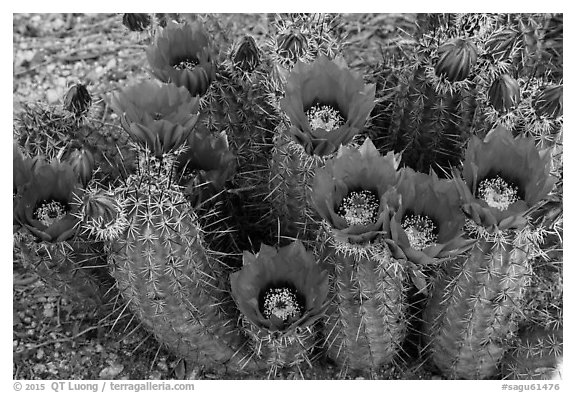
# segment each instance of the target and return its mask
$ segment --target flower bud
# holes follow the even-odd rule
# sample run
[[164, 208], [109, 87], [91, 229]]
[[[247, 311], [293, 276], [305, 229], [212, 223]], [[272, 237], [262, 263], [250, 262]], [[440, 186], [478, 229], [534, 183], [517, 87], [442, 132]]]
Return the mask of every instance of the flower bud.
[[239, 42], [234, 50], [233, 50], [231, 55], [234, 66], [246, 72], [251, 72], [258, 67], [260, 63], [259, 50], [254, 39], [250, 36], [244, 36]]
[[536, 113], [540, 117], [556, 118], [563, 115], [563, 85], [558, 86], [548, 86], [538, 93], [533, 102], [533, 107]]
[[80, 115], [86, 111], [87, 111], [91, 104], [92, 99], [85, 85], [81, 84], [73, 84], [68, 91], [65, 96], [64, 101], [64, 109], [68, 110], [76, 115]]
[[123, 232], [127, 225], [127, 221], [125, 215], [122, 204], [118, 200], [112, 193], [101, 191], [85, 195], [83, 202], [82, 219], [84, 228], [88, 231], [90, 235], [95, 237], [100, 240], [114, 240]]
[[308, 50], [308, 42], [306, 38], [300, 31], [293, 30], [289, 30], [278, 35], [277, 39], [278, 45], [278, 54], [287, 60], [291, 62], [296, 62], [300, 58], [304, 56]]
[[521, 97], [519, 83], [509, 75], [503, 74], [494, 81], [488, 91], [488, 97], [491, 105], [499, 112], [504, 113], [508, 112], [519, 104]]
[[439, 47], [438, 52], [440, 58], [435, 67], [435, 74], [439, 77], [443, 77], [452, 82], [463, 81], [468, 77], [477, 60], [477, 49], [473, 44], [464, 39], [458, 38], [450, 41]]
[[516, 42], [520, 38], [520, 33], [514, 30], [510, 29], [505, 29], [491, 36], [487, 43], [485, 45], [485, 49], [487, 53], [491, 56], [497, 61], [503, 61], [509, 58]]
[[87, 187], [89, 181], [91, 180], [93, 171], [95, 166], [95, 161], [93, 156], [91, 152], [83, 148], [79, 149], [75, 149], [69, 156], [67, 160], [71, 166], [78, 177], [83, 187]]
[[123, 25], [127, 27], [130, 31], [142, 31], [146, 29], [151, 23], [151, 19], [149, 15], [145, 13], [124, 13], [122, 21]]

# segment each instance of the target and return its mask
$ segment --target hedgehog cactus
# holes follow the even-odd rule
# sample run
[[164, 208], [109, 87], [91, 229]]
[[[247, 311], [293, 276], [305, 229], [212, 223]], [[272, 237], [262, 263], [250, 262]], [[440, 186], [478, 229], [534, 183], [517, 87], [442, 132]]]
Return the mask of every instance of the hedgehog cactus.
[[563, 351], [563, 335], [562, 328], [549, 330], [540, 327], [533, 329], [526, 329], [519, 334], [518, 341], [510, 351], [505, 356], [502, 363], [502, 372], [504, 379], [540, 380], [551, 379], [562, 379]]
[[380, 151], [403, 151], [403, 164], [421, 172], [427, 172], [431, 169], [445, 176], [462, 160], [465, 145], [472, 133], [483, 136], [496, 124], [504, 125], [519, 134], [532, 135], [540, 139], [552, 139], [562, 125], [554, 118], [542, 118], [537, 115], [544, 113], [540, 92], [541, 86], [552, 86], [562, 83], [554, 75], [540, 72], [534, 80], [534, 72], [544, 66], [542, 57], [561, 56], [557, 34], [539, 36], [549, 17], [524, 18], [505, 20], [496, 15], [476, 14], [433, 14], [419, 17], [420, 29], [416, 32], [414, 46], [406, 50], [406, 56], [385, 60], [386, 64], [377, 71], [376, 83], [384, 85], [377, 96], [378, 104], [373, 114], [375, 126], [367, 132]]
[[300, 240], [277, 250], [263, 244], [257, 255], [244, 251], [244, 265], [241, 270], [231, 275], [231, 293], [243, 316], [242, 323], [254, 349], [255, 356], [267, 363], [269, 376], [275, 376], [278, 370], [287, 367], [296, 367], [300, 369], [305, 364], [310, 365], [313, 352], [317, 343], [317, 333], [316, 324], [325, 309], [328, 292], [328, 272], [321, 269], [314, 259], [312, 253], [307, 252]]
[[494, 375], [516, 329], [531, 270], [530, 261], [533, 245], [538, 241], [524, 216], [528, 209], [540, 201], [552, 189], [553, 181], [549, 174], [549, 154], [540, 154], [531, 138], [513, 138], [507, 130], [500, 127], [490, 132], [483, 142], [474, 136], [469, 143], [464, 164], [464, 180], [457, 178], [458, 189], [463, 201], [463, 209], [469, 219], [467, 227], [477, 242], [468, 254], [447, 262], [434, 280], [432, 293], [424, 313], [425, 333], [432, 362], [447, 376], [452, 378], [475, 379], [487, 378]]
[[32, 157], [41, 155], [50, 160], [71, 154], [73, 149], [80, 148], [93, 155], [95, 168], [100, 168], [94, 175], [101, 183], [110, 184], [133, 170], [135, 166], [135, 157], [133, 152], [127, 148], [128, 135], [116, 126], [102, 123], [101, 119], [96, 119], [96, 109], [82, 112], [82, 116], [78, 118], [56, 107], [38, 103], [24, 105], [23, 111], [15, 118], [14, 139], [27, 155]]
[[[131, 130], [131, 135], [140, 146], [135, 147], [139, 154], [138, 171], [130, 176], [123, 187], [118, 190], [127, 223], [126, 229], [112, 247], [110, 258], [111, 270], [120, 291], [131, 308], [144, 324], [159, 340], [181, 356], [208, 367], [215, 368], [225, 365], [235, 368], [250, 367], [253, 363], [244, 350], [245, 340], [235, 327], [236, 316], [230, 307], [231, 301], [226, 295], [225, 278], [226, 269], [207, 247], [196, 214], [187, 202], [182, 188], [176, 181], [178, 158], [184, 149], [181, 145], [185, 142], [196, 122], [197, 116], [186, 109], [197, 102], [197, 98], [192, 99], [185, 89], [169, 85], [141, 85], [145, 88], [155, 88], [160, 92], [149, 100], [140, 101], [133, 95], [115, 96], [115, 109], [121, 113], [124, 127]], [[185, 162], [195, 158], [193, 153]]]
[[340, 58], [332, 61], [321, 55], [313, 64], [306, 64], [298, 62], [289, 76], [286, 88], [286, 96], [279, 102], [282, 108], [290, 119], [290, 126], [280, 125], [275, 137], [270, 169], [270, 196], [278, 210], [283, 234], [304, 239], [311, 236], [319, 225], [310, 203], [312, 179], [315, 169], [322, 166], [327, 158], [335, 154], [340, 146], [353, 142], [353, 137], [361, 131], [374, 104], [375, 85], [365, 85], [360, 76], [350, 71]]
[[340, 21], [338, 16], [333, 14], [301, 14], [293, 13], [275, 15], [269, 26], [271, 34], [266, 43], [266, 50], [269, 54], [273, 62], [273, 66], [271, 74], [271, 81], [278, 91], [283, 91], [282, 87], [286, 82], [286, 78], [288, 74], [298, 62], [310, 63], [320, 56], [324, 56], [332, 59], [341, 54], [343, 49], [342, 38], [338, 33]]
[[324, 239], [325, 249], [321, 251], [325, 262], [333, 273], [331, 288], [333, 292], [325, 326], [325, 344], [329, 355], [342, 369], [376, 369], [392, 362], [404, 338], [406, 330], [405, 267], [403, 263], [393, 258], [387, 246], [382, 240], [381, 235], [386, 213], [383, 198], [386, 191], [397, 182], [396, 159], [391, 153], [384, 157], [380, 156], [368, 138], [359, 150], [342, 147], [335, 159], [328, 160], [325, 167], [316, 171], [313, 188], [313, 204], [326, 223], [319, 237]]
[[[79, 209], [79, 199], [82, 193], [73, 169], [68, 164], [56, 162], [48, 163], [37, 160], [33, 162], [27, 177], [18, 187], [14, 210], [15, 219], [28, 231], [17, 238], [17, 245], [34, 271], [50, 285], [66, 295], [78, 300], [85, 305], [100, 306], [107, 301], [112, 282], [107, 272], [102, 243], [86, 237], [79, 236], [78, 231], [79, 221], [76, 215]], [[15, 179], [22, 176], [15, 171]]]
[[168, 152], [160, 159], [148, 155], [140, 166], [143, 176], [130, 177], [122, 199], [126, 207], [128, 225], [124, 234], [116, 243], [110, 261], [113, 276], [117, 280], [118, 288], [131, 308], [143, 323], [159, 340], [181, 356], [208, 367], [217, 367], [226, 364], [239, 369], [243, 354], [241, 350], [245, 340], [234, 329], [234, 317], [227, 314], [225, 292], [219, 283], [223, 278], [216, 276], [221, 269], [217, 260], [207, 249], [201, 234], [196, 215], [190, 209], [180, 189], [169, 179], [174, 159]]

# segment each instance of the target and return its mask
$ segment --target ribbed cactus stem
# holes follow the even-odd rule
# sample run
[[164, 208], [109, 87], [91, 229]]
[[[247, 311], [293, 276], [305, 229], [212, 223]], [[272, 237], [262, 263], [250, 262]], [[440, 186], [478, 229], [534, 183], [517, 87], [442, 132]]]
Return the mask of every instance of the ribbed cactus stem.
[[320, 222], [311, 204], [312, 182], [316, 169], [324, 165], [326, 158], [307, 154], [299, 144], [291, 140], [282, 129], [283, 125], [279, 125], [275, 139], [270, 166], [270, 192], [269, 197], [280, 219], [281, 234], [287, 236], [298, 238], [302, 240], [309, 240], [314, 239]]
[[513, 243], [497, 242], [481, 239], [467, 256], [448, 262], [440, 274], [436, 277], [430, 299], [424, 313], [425, 334], [428, 340], [428, 349], [433, 363], [448, 377], [460, 379], [483, 379], [495, 375], [500, 361], [508, 345], [508, 340], [515, 332], [524, 293], [528, 283], [529, 268], [527, 254], [528, 248], [517, 239]]
[[526, 379], [530, 380], [557, 379], [562, 379], [563, 349], [563, 335], [562, 326], [558, 329], [551, 329], [547, 330], [543, 328], [538, 327], [533, 329], [527, 329], [521, 333], [518, 342], [512, 350], [508, 351], [503, 360], [502, 365], [502, 376], [506, 379]]
[[51, 243], [43, 242], [37, 243], [23, 237], [17, 246], [23, 254], [23, 260], [44, 281], [50, 286], [84, 307], [96, 310], [112, 299], [114, 295], [112, 279], [108, 273], [104, 250], [102, 243], [82, 240], [73, 240], [65, 242]]
[[199, 365], [217, 368], [225, 365], [237, 370], [254, 365], [250, 361], [242, 362], [247, 355], [245, 350], [246, 340], [235, 325], [239, 316], [229, 312], [231, 299], [220, 283], [227, 282], [227, 277], [220, 277], [225, 271], [205, 244], [195, 215], [187, 205], [183, 195], [177, 187], [164, 184], [160, 175], [157, 183], [149, 178], [128, 180], [132, 186], [125, 194], [129, 225], [124, 238], [119, 241], [111, 260], [112, 272], [125, 299], [133, 311], [148, 329], [155, 334], [158, 340], [179, 355]]
[[262, 361], [266, 365], [268, 372], [268, 378], [272, 378], [276, 376], [279, 370], [284, 369], [295, 368], [301, 372], [302, 366], [311, 366], [312, 362], [312, 354], [317, 343], [315, 324], [307, 327], [281, 333], [268, 332], [258, 328], [244, 320], [245, 330], [247, 334], [251, 337], [253, 351], [258, 359]]
[[374, 370], [392, 363], [406, 334], [405, 271], [400, 262], [391, 257], [385, 245], [367, 246], [372, 249], [362, 255], [349, 254], [331, 249], [329, 260], [334, 263], [333, 300], [328, 310], [325, 331], [328, 356], [344, 369], [365, 370]]
[[369, 133], [380, 151], [403, 151], [403, 162], [414, 169], [426, 173], [431, 169], [438, 171], [439, 167], [447, 171], [461, 160], [462, 148], [469, 134], [471, 123], [475, 113], [475, 93], [471, 86], [463, 85], [444, 91], [438, 91], [429, 80], [423, 66], [406, 67], [398, 77], [398, 91], [391, 103], [393, 108], [389, 114], [385, 113], [382, 120], [375, 120], [375, 128]]

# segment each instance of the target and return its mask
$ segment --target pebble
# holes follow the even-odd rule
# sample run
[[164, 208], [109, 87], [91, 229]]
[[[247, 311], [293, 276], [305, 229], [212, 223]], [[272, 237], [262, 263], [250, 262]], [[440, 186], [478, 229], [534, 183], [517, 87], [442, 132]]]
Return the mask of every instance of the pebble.
[[100, 379], [112, 379], [114, 378], [123, 371], [124, 367], [124, 365], [116, 363], [104, 368], [99, 374]]

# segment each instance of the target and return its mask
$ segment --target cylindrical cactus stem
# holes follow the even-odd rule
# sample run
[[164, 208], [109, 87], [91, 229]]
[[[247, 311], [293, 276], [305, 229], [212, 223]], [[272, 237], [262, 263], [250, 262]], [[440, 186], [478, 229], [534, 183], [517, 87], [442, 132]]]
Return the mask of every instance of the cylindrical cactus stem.
[[399, 71], [398, 84], [398, 92], [390, 102], [381, 104], [379, 111], [390, 105], [392, 110], [386, 109], [381, 113], [375, 113], [374, 128], [368, 132], [380, 151], [403, 151], [402, 162], [407, 166], [424, 173], [432, 169], [439, 173], [448, 172], [462, 160], [463, 146], [467, 140], [475, 113], [475, 91], [472, 85], [461, 85], [452, 89], [437, 89], [429, 80], [425, 67], [418, 66]]
[[98, 310], [104, 305], [108, 303], [115, 295], [113, 280], [108, 273], [106, 258], [103, 243], [78, 239], [56, 243], [42, 242], [37, 243], [23, 237], [16, 246], [22, 253], [24, 262], [47, 284], [83, 307], [102, 313], [104, 309]]
[[431, 360], [445, 376], [457, 379], [482, 379], [492, 377], [497, 373], [499, 364], [509, 344], [510, 337], [517, 329], [517, 321], [521, 311], [521, 304], [528, 281], [530, 269], [528, 262], [528, 246], [518, 237], [513, 241], [506, 241], [502, 239], [480, 239], [467, 256], [458, 257], [454, 260], [447, 263], [435, 279], [430, 299], [424, 312], [424, 329]]
[[[224, 271], [204, 243], [195, 213], [188, 209], [184, 195], [174, 186], [152, 182], [148, 179], [142, 184], [126, 191], [126, 202], [129, 226], [124, 237], [120, 239], [111, 260], [112, 273], [118, 282], [118, 286], [128, 304], [147, 329], [154, 333], [159, 342], [166, 345], [177, 354], [197, 364], [213, 368], [225, 366], [238, 370], [251, 364], [250, 356], [243, 348], [247, 340], [236, 328], [237, 315], [231, 315], [229, 304], [231, 300], [220, 283], [228, 281], [217, 275]], [[134, 185], [139, 184], [135, 179]]]
[[363, 253], [346, 253], [331, 246], [326, 247], [329, 254], [327, 261], [334, 264], [334, 269], [331, 302], [325, 324], [325, 341], [328, 356], [336, 362], [342, 369], [365, 370], [375, 370], [393, 362], [406, 335], [407, 324], [406, 320], [405, 281], [406, 272], [402, 264], [391, 256], [385, 244], [378, 244], [366, 246]]
[[245, 332], [251, 337], [251, 344], [254, 352], [258, 359], [267, 365], [268, 373], [268, 378], [275, 378], [279, 370], [295, 368], [301, 373], [304, 366], [312, 366], [313, 354], [315, 348], [317, 344], [315, 324], [302, 328], [298, 328], [292, 331], [286, 332], [277, 332], [273, 333], [256, 327], [252, 324], [244, 319]]
[[546, 330], [540, 327], [530, 327], [520, 333], [518, 342], [513, 349], [507, 352], [502, 362], [502, 375], [504, 379], [522, 379], [535, 380], [558, 379], [562, 379], [563, 349], [563, 333], [562, 328]]
[[320, 221], [311, 204], [312, 182], [316, 168], [323, 166], [327, 157], [307, 154], [301, 145], [292, 140], [287, 134], [282, 124], [276, 130], [270, 165], [270, 194], [268, 195], [280, 220], [280, 231], [281, 235], [307, 240], [315, 239]]

